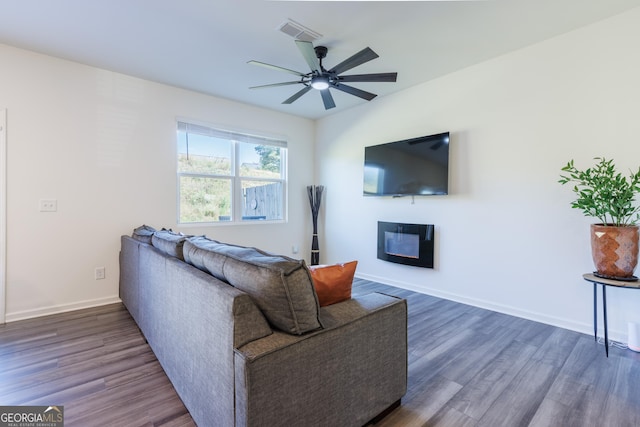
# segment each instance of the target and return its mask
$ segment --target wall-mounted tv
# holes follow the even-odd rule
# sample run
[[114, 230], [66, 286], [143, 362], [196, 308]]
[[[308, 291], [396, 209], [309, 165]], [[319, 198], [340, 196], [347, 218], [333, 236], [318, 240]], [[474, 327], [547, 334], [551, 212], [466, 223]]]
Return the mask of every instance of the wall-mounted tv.
[[444, 195], [448, 194], [449, 136], [449, 132], [365, 147], [364, 166], [363, 195], [368, 196], [393, 196]]

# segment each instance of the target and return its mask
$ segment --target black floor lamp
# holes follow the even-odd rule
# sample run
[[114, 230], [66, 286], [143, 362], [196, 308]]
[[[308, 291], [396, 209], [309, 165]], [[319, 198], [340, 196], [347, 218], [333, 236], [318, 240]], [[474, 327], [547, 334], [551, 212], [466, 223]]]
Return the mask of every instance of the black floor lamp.
[[311, 259], [311, 265], [319, 265], [319, 248], [318, 237], [317, 222], [324, 186], [307, 186], [307, 190], [312, 214], [313, 230], [312, 240]]

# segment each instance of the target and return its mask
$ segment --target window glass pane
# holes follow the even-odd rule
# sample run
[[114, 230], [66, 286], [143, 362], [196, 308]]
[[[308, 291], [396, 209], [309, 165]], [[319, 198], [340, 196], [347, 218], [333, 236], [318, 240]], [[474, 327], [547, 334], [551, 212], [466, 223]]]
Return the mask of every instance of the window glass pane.
[[283, 187], [281, 182], [257, 181], [242, 180], [241, 184], [243, 193], [242, 220], [280, 220], [284, 218], [283, 211]]
[[239, 153], [240, 175], [247, 177], [274, 178], [281, 178], [281, 154], [282, 148], [274, 146], [245, 143], [241, 143], [239, 147]]
[[206, 222], [231, 221], [232, 181], [229, 179], [207, 178], [197, 177], [181, 176], [179, 181], [180, 189], [180, 223], [199, 222]]
[[178, 172], [184, 172], [223, 175], [232, 175], [232, 142], [224, 139], [179, 131], [178, 134]]
[[177, 131], [177, 149], [178, 201], [179, 223], [211, 223], [224, 221], [233, 222], [268, 220], [286, 220], [286, 167], [287, 143], [283, 140], [213, 128], [206, 126], [182, 122], [178, 122]]

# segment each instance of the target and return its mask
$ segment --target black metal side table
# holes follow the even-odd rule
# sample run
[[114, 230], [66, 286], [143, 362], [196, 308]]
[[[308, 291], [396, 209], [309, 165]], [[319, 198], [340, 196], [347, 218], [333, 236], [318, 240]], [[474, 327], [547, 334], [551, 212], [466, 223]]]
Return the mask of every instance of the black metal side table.
[[594, 338], [597, 342], [597, 285], [601, 285], [602, 287], [603, 312], [605, 348], [606, 356], [608, 357], [609, 344], [608, 337], [607, 314], [606, 291], [606, 287], [609, 286], [620, 288], [635, 289], [640, 289], [640, 281], [632, 281], [608, 279], [599, 277], [591, 273], [583, 274], [584, 280], [593, 283], [593, 298]]

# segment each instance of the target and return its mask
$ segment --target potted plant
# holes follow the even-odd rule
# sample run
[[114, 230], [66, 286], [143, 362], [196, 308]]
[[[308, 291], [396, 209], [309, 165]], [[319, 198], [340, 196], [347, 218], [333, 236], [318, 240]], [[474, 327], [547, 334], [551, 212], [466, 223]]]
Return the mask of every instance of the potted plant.
[[577, 197], [571, 204], [571, 207], [581, 210], [585, 216], [595, 218], [600, 222], [591, 225], [591, 243], [592, 255], [596, 270], [595, 274], [602, 277], [623, 280], [636, 280], [633, 274], [638, 262], [638, 226], [640, 207], [636, 205], [635, 197], [640, 191], [640, 167], [636, 173], [631, 172], [627, 178], [617, 171], [614, 162], [597, 156], [595, 166], [582, 170], [575, 167], [573, 160], [561, 169], [564, 173], [558, 183], [563, 184], [574, 183], [573, 190]]

